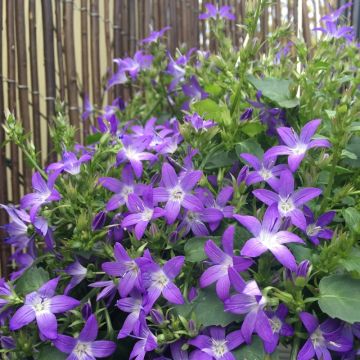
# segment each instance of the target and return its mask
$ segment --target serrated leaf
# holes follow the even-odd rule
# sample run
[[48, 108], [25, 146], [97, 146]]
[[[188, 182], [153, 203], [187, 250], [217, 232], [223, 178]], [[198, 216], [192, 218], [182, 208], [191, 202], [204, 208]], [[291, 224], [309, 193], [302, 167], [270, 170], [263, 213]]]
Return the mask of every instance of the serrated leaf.
[[293, 108], [299, 105], [299, 99], [292, 97], [289, 88], [293, 81], [287, 79], [283, 79], [269, 78], [259, 79], [249, 74], [248, 79], [249, 81], [256, 89], [261, 91], [263, 95], [276, 103], [281, 107], [286, 108]]
[[318, 303], [322, 311], [333, 318], [337, 318], [352, 324], [360, 321], [360, 280], [354, 279], [347, 275], [340, 275], [334, 274], [321, 279], [319, 286], [320, 296]]
[[356, 208], [352, 207], [348, 207], [342, 211], [342, 214], [347, 225], [350, 229], [356, 233], [360, 233], [360, 213]]
[[39, 289], [43, 284], [49, 280], [49, 276], [48, 272], [41, 268], [35, 267], [31, 267], [15, 282], [17, 295], [18, 294], [24, 295], [30, 293]]
[[207, 240], [211, 239], [212, 240], [217, 244], [219, 245], [221, 241], [221, 237], [219, 236], [204, 236], [202, 237], [194, 237], [188, 240], [187, 241], [185, 245], [184, 250], [186, 261], [193, 262], [199, 262], [205, 260], [207, 257], [204, 251], [204, 246]]
[[177, 314], [182, 316], [186, 318], [186, 319], [190, 319], [192, 314], [195, 315], [197, 323], [202, 325], [206, 327], [209, 326], [217, 325], [225, 327], [232, 322], [240, 319], [240, 317], [230, 313], [224, 311], [224, 307], [223, 303], [217, 296], [213, 288], [207, 288], [206, 289], [200, 290], [197, 298], [190, 304], [175, 306], [175, 310]]
[[244, 124], [241, 128], [241, 131], [250, 137], [256, 136], [258, 134], [264, 132], [265, 128], [263, 125], [257, 122], [252, 122]]

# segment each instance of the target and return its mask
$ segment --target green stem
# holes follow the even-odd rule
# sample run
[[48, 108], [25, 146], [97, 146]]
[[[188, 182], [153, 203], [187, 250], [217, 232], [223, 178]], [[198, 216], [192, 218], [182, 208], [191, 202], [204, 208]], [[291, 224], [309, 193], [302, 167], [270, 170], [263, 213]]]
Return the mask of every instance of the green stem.
[[297, 357], [299, 349], [300, 343], [300, 339], [297, 335], [297, 333], [299, 329], [299, 324], [296, 324], [295, 329], [295, 334], [293, 339], [291, 352], [289, 360], [297, 360]]

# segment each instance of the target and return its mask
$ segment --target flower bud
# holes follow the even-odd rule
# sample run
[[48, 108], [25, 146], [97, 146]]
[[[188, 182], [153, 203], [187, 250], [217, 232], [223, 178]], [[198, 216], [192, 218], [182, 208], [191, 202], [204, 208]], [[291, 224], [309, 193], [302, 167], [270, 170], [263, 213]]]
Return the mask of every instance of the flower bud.
[[105, 211], [101, 211], [97, 214], [96, 214], [92, 222], [92, 231], [101, 229], [104, 225], [106, 220], [106, 213]]
[[240, 117], [240, 121], [243, 121], [251, 119], [253, 114], [253, 109], [251, 108], [246, 108], [244, 112], [242, 113]]
[[153, 309], [150, 312], [151, 317], [154, 324], [159, 325], [163, 324], [164, 320], [164, 316], [161, 310]]

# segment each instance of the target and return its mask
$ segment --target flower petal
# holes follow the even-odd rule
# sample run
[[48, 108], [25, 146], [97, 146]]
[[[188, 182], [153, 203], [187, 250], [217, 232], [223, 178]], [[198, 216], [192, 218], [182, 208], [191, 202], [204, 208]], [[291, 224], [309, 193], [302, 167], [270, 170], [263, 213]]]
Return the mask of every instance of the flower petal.
[[30, 323], [35, 319], [35, 312], [32, 307], [32, 306], [28, 305], [24, 305], [18, 309], [15, 313], [10, 320], [9, 326], [10, 330], [17, 330]]
[[72, 309], [80, 305], [80, 301], [77, 300], [71, 297], [63, 295], [56, 295], [50, 299], [50, 308], [51, 312], [55, 314], [58, 313], [62, 313]]
[[244, 256], [253, 257], [257, 257], [259, 256], [268, 250], [268, 248], [257, 238], [252, 238], [247, 241], [246, 242], [241, 250], [241, 255]]
[[301, 131], [300, 135], [300, 139], [303, 143], [308, 144], [315, 133], [317, 129], [321, 123], [321, 121], [320, 119], [317, 119], [310, 121], [304, 125], [304, 126]]
[[52, 340], [57, 338], [58, 334], [57, 333], [57, 321], [55, 315], [49, 311], [43, 311], [41, 312], [37, 312], [36, 315], [36, 319], [40, 332], [47, 338]]
[[98, 332], [98, 324], [95, 315], [91, 315], [87, 320], [84, 327], [80, 333], [78, 338], [82, 341], [87, 342], [91, 342], [95, 340], [97, 336]]
[[174, 279], [179, 274], [184, 263], [185, 259], [185, 257], [183, 256], [177, 256], [167, 261], [163, 267], [163, 268], [164, 273], [169, 277], [167, 278]]
[[177, 185], [179, 181], [176, 173], [174, 169], [170, 164], [166, 163], [164, 163], [162, 167], [162, 181], [166, 188], [173, 188]]
[[280, 263], [284, 266], [292, 271], [296, 271], [297, 267], [297, 264], [295, 259], [293, 255], [290, 251], [289, 249], [282, 245], [277, 245], [272, 247], [269, 249]]
[[109, 356], [114, 352], [116, 348], [116, 344], [115, 343], [111, 341], [102, 340], [100, 341], [95, 341], [91, 343], [91, 350], [94, 357], [99, 358], [104, 358]]
[[198, 183], [202, 176], [202, 171], [196, 170], [198, 171], [191, 171], [189, 172], [182, 178], [180, 183], [182, 188], [184, 191], [188, 192], [193, 189], [194, 186]]
[[76, 346], [77, 340], [69, 336], [58, 334], [58, 336], [57, 338], [53, 340], [53, 343], [57, 349], [64, 353], [68, 354], [72, 352], [72, 351], [75, 347]]
[[261, 225], [260, 221], [256, 218], [252, 216], [247, 216], [235, 214], [235, 215], [232, 216], [250, 232], [255, 236], [258, 236], [261, 230]]
[[174, 304], [180, 304], [178, 305], [184, 304], [184, 299], [179, 288], [173, 283], [172, 282], [168, 282], [164, 288], [162, 292], [165, 299]]

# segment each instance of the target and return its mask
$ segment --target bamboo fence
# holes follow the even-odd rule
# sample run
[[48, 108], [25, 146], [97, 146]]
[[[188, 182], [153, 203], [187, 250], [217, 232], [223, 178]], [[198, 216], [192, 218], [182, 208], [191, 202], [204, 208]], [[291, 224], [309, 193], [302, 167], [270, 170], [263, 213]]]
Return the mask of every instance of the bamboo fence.
[[[147, 36], [151, 29], [157, 30], [167, 25], [173, 28], [167, 34], [167, 43], [172, 53], [185, 42], [189, 48], [194, 47], [214, 50], [214, 43], [209, 37], [209, 30], [205, 21], [197, 21], [199, 13], [204, 11], [204, 2], [233, 6], [237, 17], [237, 22], [227, 22], [226, 31], [232, 38], [235, 44], [240, 44], [242, 37], [241, 27], [235, 25], [243, 22], [247, 4], [254, 0], [90, 0], [0, 0], [0, 117], [3, 124], [5, 110], [9, 109], [21, 120], [26, 131], [30, 132], [41, 162], [53, 160], [52, 146], [47, 125], [52, 123], [55, 112], [56, 99], [65, 102], [70, 122], [79, 129], [78, 141], [89, 133], [89, 124], [82, 124], [81, 115], [84, 105], [84, 96], [88, 95], [93, 103], [99, 106], [119, 96], [127, 99], [131, 94], [131, 89], [119, 86], [113, 88], [105, 95], [105, 79], [114, 69], [113, 58], [133, 55], [139, 45], [139, 40]], [[319, 24], [319, 19], [327, 10], [325, 0], [276, 0], [262, 16], [258, 36], [262, 39], [277, 26], [288, 23], [301, 30], [305, 41], [311, 41], [311, 29]], [[31, 190], [31, 173], [15, 145], [0, 146], [0, 204], [18, 204], [22, 195]], [[3, 232], [0, 236], [0, 276], [6, 276], [11, 250], [1, 240], [6, 236]], [[0, 211], [0, 226], [8, 221], [5, 211]], [[0, 126], [0, 143], [4, 142], [4, 131]], [[299, 3], [302, 7], [299, 13]]]

